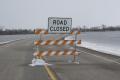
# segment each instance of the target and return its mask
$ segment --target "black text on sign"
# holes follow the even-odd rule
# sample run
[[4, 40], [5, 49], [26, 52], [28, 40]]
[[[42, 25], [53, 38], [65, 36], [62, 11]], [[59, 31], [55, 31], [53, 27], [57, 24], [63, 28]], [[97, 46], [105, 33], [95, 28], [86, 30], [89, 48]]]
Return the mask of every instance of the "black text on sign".
[[56, 17], [58, 18], [54, 17], [50, 17], [49, 19], [48, 17], [48, 32], [51, 33], [70, 33], [72, 25], [72, 18], [60, 18]]

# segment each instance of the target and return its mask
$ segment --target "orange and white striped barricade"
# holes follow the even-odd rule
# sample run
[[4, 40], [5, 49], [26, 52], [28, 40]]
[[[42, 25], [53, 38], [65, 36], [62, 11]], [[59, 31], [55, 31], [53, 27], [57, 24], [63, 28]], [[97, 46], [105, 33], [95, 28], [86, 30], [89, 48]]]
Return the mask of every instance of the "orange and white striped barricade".
[[49, 50], [47, 51], [38, 51], [33, 54], [34, 56], [38, 57], [51, 56], [60, 56], [65, 55], [63, 56], [72, 55], [78, 55], [78, 52], [74, 50], [69, 50], [59, 51], [61, 50], [55, 51]]
[[36, 34], [48, 34], [48, 31], [44, 29], [35, 29], [34, 32]]
[[[61, 50], [55, 51], [50, 50], [46, 51], [39, 51], [39, 49], [37, 49], [37, 50], [33, 55], [39, 58], [39, 57], [50, 56], [54, 56], [69, 55], [73, 55], [74, 56], [74, 60], [72, 61], [76, 61], [75, 60], [76, 55], [78, 55], [78, 52], [76, 50], [76, 44], [81, 44], [81, 40], [77, 40], [77, 35], [81, 34], [80, 33], [79, 31], [72, 31], [69, 33], [55, 33], [58, 34], [64, 34], [75, 35], [75, 40], [53, 40], [55, 39], [51, 40], [44, 40], [46, 41], [38, 40], [34, 41], [34, 43], [37, 47], [38, 48], [40, 46], [55, 45], [61, 46], [64, 45], [62, 46], [69, 45], [74, 46], [75, 44], [75, 50], [71, 50], [59, 51]], [[33, 32], [38, 35], [40, 34], [41, 36], [42, 34], [45, 35], [49, 34], [48, 30], [42, 29], [37, 29]]]
[[35, 42], [34, 40], [34, 45], [37, 45], [35, 46], [39, 45], [43, 46], [44, 45], [63, 45], [63, 46], [67, 45], [71, 45], [72, 46], [76, 44], [81, 44], [81, 40], [76, 41], [74, 40], [48, 40], [44, 41], [36, 40]]

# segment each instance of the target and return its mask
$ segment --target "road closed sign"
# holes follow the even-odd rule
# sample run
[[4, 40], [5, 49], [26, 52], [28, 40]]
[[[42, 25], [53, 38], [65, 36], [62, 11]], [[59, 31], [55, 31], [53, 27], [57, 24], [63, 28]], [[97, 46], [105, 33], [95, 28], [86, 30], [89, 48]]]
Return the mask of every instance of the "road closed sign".
[[65, 18], [53, 17], [49, 17], [48, 20], [48, 32], [51, 33], [70, 33], [72, 25], [72, 18]]

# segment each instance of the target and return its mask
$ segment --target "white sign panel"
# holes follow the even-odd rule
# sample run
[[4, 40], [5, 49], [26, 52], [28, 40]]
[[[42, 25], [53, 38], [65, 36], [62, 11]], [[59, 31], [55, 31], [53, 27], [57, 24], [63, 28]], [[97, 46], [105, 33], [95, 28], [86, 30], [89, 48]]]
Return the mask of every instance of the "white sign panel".
[[72, 18], [65, 18], [53, 17], [49, 17], [48, 20], [48, 32], [51, 33], [70, 33], [72, 25]]

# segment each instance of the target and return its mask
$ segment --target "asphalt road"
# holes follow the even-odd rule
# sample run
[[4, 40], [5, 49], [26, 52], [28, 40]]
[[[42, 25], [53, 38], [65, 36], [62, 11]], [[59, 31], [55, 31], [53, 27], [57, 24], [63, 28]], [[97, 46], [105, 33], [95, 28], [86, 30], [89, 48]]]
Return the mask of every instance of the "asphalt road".
[[53, 66], [53, 68], [57, 74], [58, 74], [61, 79], [62, 80], [120, 80], [120, 66], [119, 59], [120, 61], [119, 57], [115, 56], [107, 55], [105, 55], [102, 53], [87, 49], [83, 48], [78, 48], [77, 50], [81, 51], [79, 57], [78, 57], [80, 61], [80, 64], [77, 64], [69, 63], [73, 58], [72, 56], [66, 57], [68, 56], [64, 57], [53, 57], [45, 59], [50, 63], [53, 64], [55, 64], [55, 66]]
[[[77, 51], [78, 50], [80, 55], [76, 59], [80, 61], [80, 64], [75, 64], [71, 62], [73, 60], [73, 56], [67, 56], [55, 57], [57, 56], [49, 57], [44, 57], [45, 61], [52, 64], [51, 68], [57, 75], [61, 80], [120, 80], [120, 65], [119, 60], [120, 62], [120, 57], [109, 55], [99, 52], [83, 48], [77, 47]], [[33, 39], [25, 39], [27, 40], [22, 40], [18, 41], [3, 45], [0, 46], [0, 80], [50, 80], [50, 77], [49, 77], [47, 72], [43, 66], [32, 67], [28, 65], [30, 64], [33, 57], [32, 54], [34, 51]], [[73, 47], [66, 46], [61, 48], [63, 51], [65, 47], [66, 48], [72, 49]], [[51, 47], [56, 50], [59, 47], [53, 46], [55, 47]], [[49, 45], [47, 48], [51, 48]]]
[[49, 80], [48, 74], [47, 73], [44, 68], [45, 67], [30, 67], [29, 65], [31, 62], [33, 56], [32, 55], [33, 51], [34, 53], [33, 46], [34, 48], [33, 42], [34, 41], [30, 39], [28, 40], [23, 40], [14, 42], [6, 45], [0, 46], [0, 80]]

